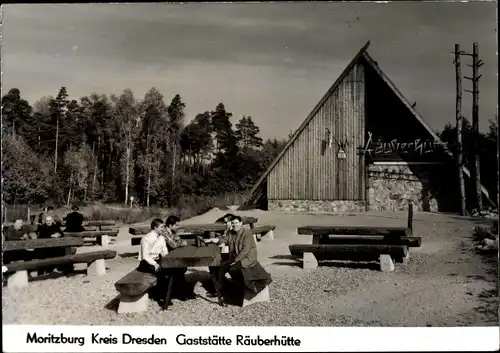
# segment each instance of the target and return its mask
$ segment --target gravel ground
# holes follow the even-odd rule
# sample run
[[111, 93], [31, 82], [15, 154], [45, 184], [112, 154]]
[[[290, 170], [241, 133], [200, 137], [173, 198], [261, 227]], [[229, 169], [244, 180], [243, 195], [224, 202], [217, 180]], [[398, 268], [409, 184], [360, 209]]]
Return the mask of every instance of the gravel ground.
[[[314, 215], [256, 211], [247, 211], [240, 214], [259, 217], [259, 224], [273, 224], [277, 226], [274, 241], [265, 238], [258, 244], [260, 261], [275, 279], [270, 286], [271, 301], [242, 308], [231, 304], [220, 308], [214, 299], [207, 299], [202, 284], [208, 280], [206, 269], [191, 269], [187, 279], [194, 284], [198, 299], [185, 302], [174, 300], [174, 306], [163, 312], [156, 303], [150, 301], [148, 312], [135, 314], [116, 314], [117, 294], [113, 284], [138, 264], [134, 254], [138, 248], [129, 246], [130, 237], [124, 229], [110, 247], [118, 252], [119, 256], [106, 262], [108, 271], [105, 277], [87, 277], [81, 274], [70, 277], [34, 279], [27, 288], [12, 290], [4, 288], [2, 302], [3, 323], [47, 324], [136, 325], [263, 325], [298, 326], [498, 326], [497, 274], [495, 260], [482, 258], [474, 253], [470, 236], [476, 221], [455, 216], [421, 213], [415, 214], [414, 233], [423, 238], [422, 247], [412, 250], [410, 262], [406, 266], [398, 263], [393, 273], [378, 272], [376, 263], [355, 263], [323, 262], [317, 270], [305, 271], [300, 268], [300, 263], [289, 257], [288, 245], [307, 242], [309, 237], [296, 235], [296, 228], [301, 225], [318, 224], [404, 225], [406, 213], [371, 213], [340, 215]], [[212, 222], [226, 212], [215, 210], [182, 223], [201, 223]], [[94, 246], [82, 247], [79, 252], [95, 250]]]

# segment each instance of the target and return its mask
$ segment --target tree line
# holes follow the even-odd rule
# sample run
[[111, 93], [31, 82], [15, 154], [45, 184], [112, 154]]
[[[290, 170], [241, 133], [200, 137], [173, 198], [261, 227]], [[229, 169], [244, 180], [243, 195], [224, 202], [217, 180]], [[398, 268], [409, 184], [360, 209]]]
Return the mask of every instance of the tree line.
[[13, 87], [2, 99], [3, 183], [3, 199], [7, 204], [43, 204], [49, 202], [59, 204], [92, 201], [129, 203], [131, 195], [141, 205], [173, 206], [184, 195], [213, 196], [228, 192], [243, 192], [249, 189], [285, 145], [286, 140], [269, 139], [265, 141], [259, 136], [260, 130], [251, 116], [242, 116], [233, 127], [232, 116], [221, 101], [213, 110], [200, 113], [187, 123], [184, 110], [187, 105], [177, 93], [167, 105], [163, 96], [154, 86], [139, 100], [129, 88], [118, 95], [93, 94], [77, 99], [69, 100], [66, 87], [61, 87], [56, 96], [43, 97], [32, 104], [22, 98], [20, 90]]
[[[166, 104], [163, 96], [154, 86], [141, 99], [137, 99], [129, 88], [118, 95], [95, 94], [70, 101], [66, 88], [61, 87], [56, 97], [42, 97], [31, 105], [21, 95], [20, 89], [12, 88], [2, 99], [3, 200], [9, 204], [43, 204], [49, 202], [59, 204], [90, 201], [115, 202], [127, 203], [132, 195], [140, 205], [174, 206], [181, 197], [189, 195], [214, 196], [229, 192], [245, 193], [268, 167], [284, 146], [288, 140], [268, 139], [264, 141], [259, 135], [261, 131], [250, 116], [242, 116], [233, 127], [232, 116], [221, 101], [214, 110], [198, 113], [188, 123], [184, 112], [186, 104], [178, 93]], [[481, 179], [495, 201], [497, 192], [497, 146], [498, 128], [495, 120], [490, 120], [489, 132], [480, 134]], [[465, 118], [463, 129], [464, 162], [472, 171], [473, 155], [473, 133], [471, 123]], [[457, 136], [455, 127], [448, 123], [438, 135], [456, 155]]]

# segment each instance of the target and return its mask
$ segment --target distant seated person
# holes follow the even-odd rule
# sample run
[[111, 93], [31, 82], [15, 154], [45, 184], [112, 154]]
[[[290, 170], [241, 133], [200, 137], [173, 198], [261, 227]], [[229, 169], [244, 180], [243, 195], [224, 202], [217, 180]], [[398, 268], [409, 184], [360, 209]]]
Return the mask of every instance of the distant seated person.
[[[167, 274], [162, 271], [160, 264], [161, 258], [168, 254], [168, 250], [163, 236], [164, 228], [164, 222], [160, 219], [154, 219], [151, 224], [151, 231], [141, 238], [141, 246], [139, 254], [139, 265], [137, 269], [140, 272], [156, 274], [157, 278], [157, 284], [155, 288], [153, 288], [153, 298], [158, 301], [161, 306], [164, 306], [165, 302], [167, 286], [166, 285], [166, 278]], [[173, 303], [169, 302], [169, 306]]]
[[[168, 250], [171, 251], [188, 245], [186, 241], [180, 238], [177, 232], [179, 227], [180, 219], [176, 216], [172, 215], [166, 218], [164, 232], [163, 232]], [[180, 300], [185, 300], [192, 299], [195, 297], [186, 280], [184, 275], [187, 271], [187, 267], [185, 268], [173, 268], [166, 270], [167, 274], [174, 277], [174, 294], [176, 294]]]
[[64, 220], [66, 225], [65, 232], [81, 232], [86, 230], [83, 226], [83, 224], [84, 218], [82, 214], [78, 212], [79, 210], [78, 205], [77, 207], [76, 205], [72, 207], [72, 212], [67, 215], [63, 220]]
[[38, 222], [38, 224], [44, 224], [47, 216], [51, 216], [55, 223], [59, 225], [60, 226], [62, 226], [62, 220], [55, 212], [53, 207], [52, 206], [48, 206], [46, 207], [45, 207], [43, 212], [39, 215]]
[[224, 278], [224, 274], [228, 272], [233, 280], [236, 294], [243, 296], [245, 288], [255, 293], [259, 292], [272, 282], [271, 276], [261, 265], [257, 259], [257, 247], [250, 230], [243, 228], [243, 223], [241, 217], [237, 216], [233, 216], [231, 221], [232, 225], [232, 229], [229, 233], [228, 245], [229, 251], [229, 259], [225, 261], [221, 264], [220, 270], [218, 278], [219, 284], [219, 288], [222, 288]]
[[[4, 230], [5, 240], [9, 241], [18, 240], [27, 240], [32, 238], [29, 234], [30, 230], [25, 227], [22, 219], [17, 219], [12, 226], [8, 227]], [[3, 257], [3, 263], [7, 264], [13, 261], [26, 261], [32, 259], [32, 252], [28, 250], [17, 250], [13, 251], [4, 252]]]
[[[49, 215], [45, 217], [44, 223], [38, 226], [37, 233], [39, 239], [54, 239], [59, 238], [64, 236], [63, 232], [58, 224], [55, 223], [53, 217]], [[52, 247], [50, 248], [44, 248], [36, 249], [36, 257], [39, 259], [43, 259], [57, 257], [65, 255], [65, 247]], [[52, 272], [55, 268], [53, 265], [44, 269], [38, 271], [39, 275], [49, 272]], [[63, 265], [60, 269], [64, 271], [67, 269]]]

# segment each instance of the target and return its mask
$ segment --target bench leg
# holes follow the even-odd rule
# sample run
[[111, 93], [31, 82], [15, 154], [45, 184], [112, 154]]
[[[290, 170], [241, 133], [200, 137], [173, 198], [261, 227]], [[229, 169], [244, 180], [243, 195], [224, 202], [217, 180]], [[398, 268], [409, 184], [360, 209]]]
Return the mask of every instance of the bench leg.
[[322, 236], [320, 235], [316, 235], [316, 234], [312, 236], [312, 244], [320, 244], [321, 242], [321, 240]]
[[109, 243], [109, 236], [107, 235], [102, 235], [97, 237], [97, 241], [98, 245], [99, 245], [103, 247], [108, 247]]
[[105, 260], [103, 259], [99, 259], [95, 261], [89, 264], [88, 263], [87, 272], [87, 276], [102, 276], [106, 274], [106, 269]]
[[260, 302], [266, 302], [270, 300], [269, 292], [269, 288], [267, 285], [265, 288], [260, 291], [260, 292], [256, 293], [247, 289], [245, 289], [243, 299], [242, 307], [243, 307]]
[[120, 296], [120, 300], [117, 312], [118, 314], [127, 313], [132, 313], [143, 312], [147, 310], [149, 302], [148, 294], [147, 292], [143, 294], [138, 296], [129, 296], [121, 294]]
[[27, 269], [22, 271], [18, 271], [12, 274], [7, 280], [7, 287], [10, 288], [20, 288], [28, 286], [28, 273]]
[[313, 253], [305, 252], [303, 254], [303, 269], [313, 270], [317, 268], [318, 267], [318, 263], [316, 258], [314, 254]]
[[383, 272], [390, 272], [394, 271], [395, 267], [394, 263], [390, 255], [386, 254], [381, 254], [380, 257], [380, 270]]

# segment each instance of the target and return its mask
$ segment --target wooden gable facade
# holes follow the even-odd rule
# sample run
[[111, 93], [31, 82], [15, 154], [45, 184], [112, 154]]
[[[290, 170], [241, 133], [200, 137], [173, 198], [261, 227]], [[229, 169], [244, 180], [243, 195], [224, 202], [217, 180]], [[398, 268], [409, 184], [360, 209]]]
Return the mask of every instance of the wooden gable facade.
[[[255, 206], [266, 209], [270, 200], [286, 200], [320, 202], [343, 202], [364, 203], [368, 202], [369, 168], [375, 163], [400, 163], [437, 164], [448, 165], [453, 162], [451, 155], [437, 135], [415, 110], [367, 53], [368, 42], [357, 54], [290, 139], [284, 148], [268, 169], [260, 178], [250, 193], [246, 206]], [[470, 177], [470, 172], [465, 168], [464, 173]], [[488, 197], [487, 191], [483, 188], [483, 193]]]

